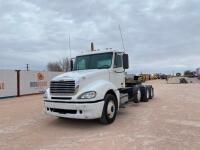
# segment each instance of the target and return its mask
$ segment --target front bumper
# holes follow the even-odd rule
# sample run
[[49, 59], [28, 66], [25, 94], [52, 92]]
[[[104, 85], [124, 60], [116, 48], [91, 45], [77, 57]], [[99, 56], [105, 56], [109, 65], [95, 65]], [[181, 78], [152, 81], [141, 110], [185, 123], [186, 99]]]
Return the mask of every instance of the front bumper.
[[104, 101], [102, 100], [95, 101], [89, 102], [68, 102], [64, 101], [60, 102], [48, 100], [44, 100], [44, 110], [46, 114], [54, 116], [67, 118], [82, 119], [96, 119], [101, 117], [103, 109], [104, 103]]

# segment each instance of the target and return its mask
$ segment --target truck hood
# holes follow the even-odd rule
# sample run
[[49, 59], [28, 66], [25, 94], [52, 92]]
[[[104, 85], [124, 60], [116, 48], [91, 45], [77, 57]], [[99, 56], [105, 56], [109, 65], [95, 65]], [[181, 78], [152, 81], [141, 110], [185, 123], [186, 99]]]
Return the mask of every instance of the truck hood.
[[57, 76], [52, 79], [52, 81], [58, 81], [62, 80], [66, 81], [71, 80], [75, 80], [76, 82], [81, 80], [82, 79], [84, 80], [88, 78], [96, 77], [102, 74], [104, 74], [104, 75], [108, 73], [108, 69], [91, 69], [89, 70], [80, 70], [68, 72], [65, 73]]

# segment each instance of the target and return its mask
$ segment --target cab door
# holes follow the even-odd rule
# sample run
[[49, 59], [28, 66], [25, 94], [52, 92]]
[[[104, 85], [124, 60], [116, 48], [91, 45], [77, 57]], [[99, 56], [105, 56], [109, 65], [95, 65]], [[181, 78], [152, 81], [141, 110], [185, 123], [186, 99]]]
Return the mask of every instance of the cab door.
[[110, 72], [110, 80], [118, 89], [120, 88], [124, 88], [125, 86], [125, 70], [123, 68], [123, 53], [114, 53], [114, 59], [113, 68]]

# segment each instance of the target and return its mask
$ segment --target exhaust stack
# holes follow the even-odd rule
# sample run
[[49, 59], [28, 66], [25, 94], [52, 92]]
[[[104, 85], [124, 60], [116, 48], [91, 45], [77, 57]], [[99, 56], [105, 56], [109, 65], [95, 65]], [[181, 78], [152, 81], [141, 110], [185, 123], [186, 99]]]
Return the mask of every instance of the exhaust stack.
[[94, 45], [92, 41], [91, 43], [91, 51], [96, 51], [94, 49]]

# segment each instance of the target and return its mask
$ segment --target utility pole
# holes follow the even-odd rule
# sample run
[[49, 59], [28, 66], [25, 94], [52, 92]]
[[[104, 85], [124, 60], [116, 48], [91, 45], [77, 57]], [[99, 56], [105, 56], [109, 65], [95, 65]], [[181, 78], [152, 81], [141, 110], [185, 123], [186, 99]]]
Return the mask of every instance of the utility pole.
[[26, 70], [29, 71], [29, 64], [26, 64]]

